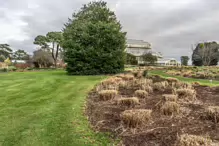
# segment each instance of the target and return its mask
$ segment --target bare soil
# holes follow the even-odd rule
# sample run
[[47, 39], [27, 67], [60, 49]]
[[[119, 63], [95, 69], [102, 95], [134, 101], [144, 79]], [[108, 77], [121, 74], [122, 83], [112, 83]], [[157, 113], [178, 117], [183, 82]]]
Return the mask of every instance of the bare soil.
[[[215, 123], [204, 118], [204, 109], [208, 106], [219, 106], [219, 87], [214, 87], [196, 86], [195, 89], [197, 92], [197, 101], [191, 103], [185, 102], [180, 102], [180, 114], [171, 116], [165, 116], [161, 114], [156, 105], [161, 99], [162, 94], [171, 93], [171, 89], [170, 91], [167, 90], [163, 92], [155, 92], [149, 95], [148, 99], [140, 99], [140, 105], [133, 107], [136, 109], [152, 109], [152, 119], [150, 123], [135, 129], [131, 129], [125, 126], [121, 120], [120, 115], [123, 111], [133, 108], [129, 108], [117, 105], [115, 100], [107, 101], [98, 101], [98, 93], [94, 90], [91, 91], [88, 98], [87, 107], [87, 112], [90, 122], [94, 129], [103, 132], [111, 132], [114, 139], [118, 137], [122, 139], [123, 145], [128, 146], [174, 146], [177, 139], [179, 135], [187, 133], [188, 134], [207, 136], [215, 142], [219, 142], [219, 123]], [[126, 97], [133, 97], [136, 89], [134, 88], [128, 90], [126, 89], [119, 88], [119, 94], [117, 98]]]

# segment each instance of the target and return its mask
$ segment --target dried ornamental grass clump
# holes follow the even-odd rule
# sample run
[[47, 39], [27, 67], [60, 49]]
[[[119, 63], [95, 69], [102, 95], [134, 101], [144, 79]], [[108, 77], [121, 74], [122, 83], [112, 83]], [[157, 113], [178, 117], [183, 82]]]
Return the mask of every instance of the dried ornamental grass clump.
[[123, 74], [125, 75], [120, 75], [120, 79], [121, 77], [122, 79], [127, 81], [132, 80], [134, 79], [134, 75], [130, 74]]
[[164, 91], [169, 85], [167, 81], [162, 81], [164, 82], [158, 82], [153, 84], [153, 89], [159, 91]]
[[141, 89], [147, 91], [149, 93], [153, 93], [153, 88], [149, 85], [143, 85], [142, 84]]
[[147, 98], [148, 96], [148, 92], [144, 90], [139, 90], [135, 91], [135, 96], [141, 98]]
[[123, 123], [130, 128], [135, 128], [139, 126], [141, 126], [148, 123], [150, 121], [151, 117], [152, 110], [142, 109], [136, 109], [132, 110], [127, 110], [122, 113], [121, 116]]
[[120, 105], [130, 107], [136, 107], [134, 106], [140, 104], [139, 99], [136, 97], [132, 97], [130, 98], [121, 98], [117, 100], [117, 104]]
[[98, 93], [99, 95], [100, 100], [101, 100], [105, 101], [110, 100], [114, 98], [115, 98], [115, 97], [118, 93], [118, 91], [116, 90], [103, 90]]
[[175, 102], [168, 101], [166, 102], [162, 105], [160, 109], [161, 113], [165, 115], [169, 115], [178, 114], [180, 109], [180, 108], [179, 104]]
[[184, 134], [182, 135], [178, 138], [176, 146], [211, 146], [211, 142], [213, 142], [208, 138], [206, 138], [202, 136], [190, 135], [188, 134]]
[[179, 82], [180, 81], [176, 78], [169, 78], [171, 77], [167, 78], [167, 81], [171, 83], [175, 82]]
[[165, 102], [169, 101], [176, 102], [178, 98], [177, 95], [171, 94], [163, 94], [162, 96], [162, 100]]
[[205, 109], [206, 117], [207, 119], [212, 121], [216, 123], [218, 123], [219, 121], [219, 106], [209, 106], [209, 107]]
[[192, 101], [196, 100], [196, 91], [193, 89], [186, 88], [182, 88], [180, 89], [176, 89], [175, 92], [179, 98], [180, 98], [184, 99], [188, 101]]

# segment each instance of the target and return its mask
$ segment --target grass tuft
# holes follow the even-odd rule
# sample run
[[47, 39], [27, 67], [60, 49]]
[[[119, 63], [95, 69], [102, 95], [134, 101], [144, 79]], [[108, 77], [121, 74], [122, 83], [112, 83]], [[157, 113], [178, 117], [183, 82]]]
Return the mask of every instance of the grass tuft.
[[123, 123], [130, 128], [135, 128], [141, 126], [142, 126], [150, 121], [151, 117], [152, 110], [140, 109], [135, 109], [133, 110], [127, 110], [122, 113], [121, 116]]
[[106, 101], [109, 100], [116, 98], [115, 97], [118, 93], [118, 91], [116, 90], [103, 90], [99, 92], [99, 96], [100, 100]]
[[162, 105], [160, 109], [161, 113], [165, 115], [169, 115], [178, 114], [180, 109], [180, 108], [179, 104], [175, 102], [168, 101], [166, 102]]
[[120, 105], [121, 105], [129, 107], [136, 107], [134, 106], [139, 104], [139, 99], [136, 97], [132, 97], [130, 98], [121, 98], [117, 100], [117, 104]]
[[179, 146], [210, 146], [212, 141], [209, 139], [202, 136], [191, 135], [187, 134], [184, 134], [182, 135], [178, 138], [177, 143], [176, 145]]
[[144, 90], [139, 90], [135, 91], [135, 96], [141, 98], [147, 98], [148, 96], [148, 92]]

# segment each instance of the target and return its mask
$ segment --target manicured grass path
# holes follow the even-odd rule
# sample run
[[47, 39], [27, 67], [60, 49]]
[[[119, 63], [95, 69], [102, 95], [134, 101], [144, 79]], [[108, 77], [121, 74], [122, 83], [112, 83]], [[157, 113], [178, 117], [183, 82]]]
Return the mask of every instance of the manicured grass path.
[[52, 71], [48, 72], [39, 72], [17, 73], [0, 74], [0, 145], [3, 146], [73, 146], [87, 146], [94, 145], [103, 146], [109, 144], [110, 142], [106, 135], [93, 133], [90, 128], [87, 120], [83, 113], [83, 107], [87, 93], [93, 86], [104, 78], [100, 76], [67, 76], [64, 71]]
[[213, 81], [211, 84], [209, 80], [205, 79], [199, 79], [189, 78], [178, 76], [170, 75], [165, 73], [164, 71], [160, 70], [154, 70], [149, 72], [152, 74], [159, 75], [165, 78], [169, 77], [173, 77], [185, 82], [191, 83], [196, 82], [198, 82], [203, 85], [214, 86], [219, 86], [219, 81]]

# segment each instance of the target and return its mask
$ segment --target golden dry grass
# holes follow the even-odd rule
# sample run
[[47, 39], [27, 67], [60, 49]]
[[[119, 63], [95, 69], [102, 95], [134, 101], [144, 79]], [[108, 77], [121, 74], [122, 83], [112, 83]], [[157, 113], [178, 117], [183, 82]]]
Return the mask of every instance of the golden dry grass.
[[164, 102], [169, 101], [176, 102], [178, 98], [177, 95], [171, 94], [163, 94], [162, 97], [162, 99]]
[[132, 80], [134, 79], [134, 75], [130, 74], [124, 74], [119, 76], [121, 79], [122, 77], [122, 79], [127, 81]]
[[114, 98], [115, 98], [115, 97], [118, 93], [118, 91], [116, 90], [103, 90], [98, 93], [99, 95], [100, 100], [101, 100], [105, 101], [110, 100]]
[[180, 109], [180, 105], [178, 103], [170, 101], [165, 102], [163, 105], [162, 105], [160, 109], [161, 113], [165, 115], [169, 115], [178, 114]]
[[180, 88], [182, 89], [177, 89], [173, 92], [175, 92], [179, 98], [184, 99], [188, 101], [192, 101], [196, 100], [196, 91], [194, 89], [184, 88]]
[[153, 89], [159, 91], [164, 91], [169, 85], [170, 84], [166, 81], [162, 81], [164, 82], [158, 82], [153, 84]]
[[134, 106], [139, 104], [139, 99], [136, 97], [132, 97], [130, 98], [121, 98], [117, 100], [117, 104], [120, 105], [121, 105], [129, 107], [136, 107]]
[[214, 121], [212, 122], [218, 123], [219, 121], [219, 106], [209, 106], [209, 107], [205, 109], [206, 114], [206, 118], [209, 120]]
[[135, 92], [135, 96], [141, 98], [147, 98], [148, 96], [148, 92], [144, 90], [136, 90]]
[[167, 77], [167, 81], [171, 83], [174, 82], [178, 82], [180, 81], [176, 78], [173, 78], [169, 77], [168, 79]]
[[202, 136], [191, 135], [187, 134], [184, 134], [182, 135], [178, 138], [176, 146], [210, 146], [212, 141], [208, 138], [206, 138]]
[[122, 120], [125, 125], [131, 128], [135, 128], [139, 126], [141, 126], [148, 123], [150, 121], [151, 117], [152, 110], [142, 109], [134, 109], [132, 110], [128, 110], [124, 111], [121, 115]]
[[142, 84], [141, 89], [147, 91], [149, 93], [153, 93], [153, 88], [149, 85], [143, 85]]

